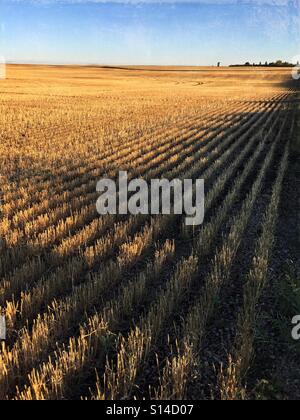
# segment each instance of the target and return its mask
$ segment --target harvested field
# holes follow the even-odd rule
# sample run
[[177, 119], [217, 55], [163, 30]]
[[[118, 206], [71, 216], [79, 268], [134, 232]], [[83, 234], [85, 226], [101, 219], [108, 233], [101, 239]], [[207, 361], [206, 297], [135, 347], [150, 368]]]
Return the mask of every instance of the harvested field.
[[[118, 68], [9, 65], [6, 80], [0, 80], [0, 194], [1, 202], [0, 307], [6, 318], [7, 336], [0, 349], [0, 399], [45, 400], [190, 399], [263, 399], [269, 397], [261, 384], [268, 382], [268, 392], [286, 399], [300, 396], [296, 374], [287, 385], [275, 390], [274, 378], [286, 385], [287, 363], [295, 370], [296, 350], [292, 350], [290, 359], [272, 354], [275, 327], [267, 317], [274, 309], [279, 278], [285, 278], [287, 262], [297, 273], [299, 242], [299, 144], [299, 85], [292, 81], [290, 69], [266, 68], [176, 68], [140, 67]], [[205, 179], [205, 220], [201, 226], [189, 227], [184, 225], [184, 215], [115, 215], [98, 216], [96, 182], [103, 177], [116, 179], [120, 171], [128, 171], [130, 178]], [[285, 353], [291, 349], [280, 336], [275, 340]], [[287, 325], [283, 335], [290, 337], [291, 326]], [[262, 342], [268, 343], [269, 351], [264, 354]], [[288, 202], [294, 209], [287, 219]], [[281, 231], [286, 219], [287, 229]]]

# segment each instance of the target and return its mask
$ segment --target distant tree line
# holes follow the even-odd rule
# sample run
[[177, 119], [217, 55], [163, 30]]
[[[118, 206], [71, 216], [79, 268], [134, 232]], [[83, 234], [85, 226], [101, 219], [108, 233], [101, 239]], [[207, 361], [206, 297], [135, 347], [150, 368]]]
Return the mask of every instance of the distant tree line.
[[[270, 62], [270, 63], [266, 61], [265, 63], [259, 62], [261, 63], [253, 63], [247, 62], [244, 64], [232, 65], [229, 67], [293, 67], [296, 65], [285, 61], [279, 60], [275, 61], [277, 62]], [[299, 65], [299, 62], [295, 64]]]

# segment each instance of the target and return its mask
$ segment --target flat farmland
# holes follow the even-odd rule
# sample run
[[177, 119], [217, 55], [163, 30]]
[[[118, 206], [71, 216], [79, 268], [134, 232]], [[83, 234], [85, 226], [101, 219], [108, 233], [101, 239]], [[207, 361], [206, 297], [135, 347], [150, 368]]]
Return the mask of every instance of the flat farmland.
[[[196, 399], [254, 399], [299, 397], [299, 374], [296, 351], [289, 342], [292, 326], [280, 323], [289, 314], [298, 265], [299, 235], [299, 86], [291, 78], [291, 69], [272, 68], [138, 67], [119, 68], [99, 67], [7, 65], [7, 79], [0, 81], [0, 248], [0, 307], [6, 321], [7, 333], [0, 350], [0, 399], [35, 400], [86, 400], [150, 399], [159, 400]], [[119, 171], [127, 171], [130, 179], [205, 179], [205, 217], [202, 226], [186, 227], [183, 215], [98, 215], [96, 183], [103, 178], [117, 179]]]

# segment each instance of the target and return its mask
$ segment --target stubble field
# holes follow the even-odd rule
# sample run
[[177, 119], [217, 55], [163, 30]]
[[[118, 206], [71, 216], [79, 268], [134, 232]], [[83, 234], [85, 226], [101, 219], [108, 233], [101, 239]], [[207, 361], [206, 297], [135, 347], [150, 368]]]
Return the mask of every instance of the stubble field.
[[[277, 338], [273, 311], [281, 313], [277, 301], [278, 279], [287, 279], [286, 263], [297, 257], [299, 201], [293, 191], [299, 188], [296, 166], [299, 97], [297, 86], [291, 82], [290, 69], [130, 68], [12, 66], [7, 67], [7, 80], [0, 80], [0, 236], [0, 306], [6, 318], [7, 336], [0, 349], [0, 399], [183, 399], [238, 399], [299, 396], [299, 376], [286, 378], [286, 360], [290, 326]], [[96, 182], [103, 177], [117, 178], [119, 170], [127, 170], [131, 178], [205, 179], [205, 224], [194, 228], [185, 227], [184, 216], [98, 216], [96, 209]], [[289, 354], [289, 364], [296, 357], [293, 348]], [[291, 206], [289, 216], [285, 215], [287, 203]], [[276, 347], [282, 349], [278, 360]]]

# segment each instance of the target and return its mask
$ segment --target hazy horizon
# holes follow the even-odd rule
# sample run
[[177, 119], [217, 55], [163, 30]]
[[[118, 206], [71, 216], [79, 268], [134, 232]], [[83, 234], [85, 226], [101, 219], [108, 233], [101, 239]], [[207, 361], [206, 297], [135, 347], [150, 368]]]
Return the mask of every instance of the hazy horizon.
[[[150, 68], [151, 67], [182, 68], [209, 68], [213, 67], [220, 68], [241, 67], [250, 68], [254, 67], [269, 68], [273, 68], [275, 69], [279, 67], [274, 66], [266, 67], [265, 64], [266, 59], [260, 66], [259, 63], [255, 63], [257, 66], [253, 66], [251, 61], [249, 66], [245, 66], [246, 63], [234, 63], [227, 65], [222, 65], [219, 67], [213, 64], [211, 65], [187, 65], [183, 64], [179, 65], [173, 64], [170, 65], [166, 64], [162, 65], [158, 64], [143, 64], [139, 63], [133, 64], [118, 64], [96, 63], [84, 63], [86, 64], [78, 63], [54, 63], [29, 61], [25, 62], [18, 62], [10, 61], [3, 63], [7, 65], [34, 66], [58, 66], [92, 67], [106, 68], [117, 69], [122, 69], [140, 67]], [[298, 63], [289, 63], [295, 65]], [[281, 67], [285, 69], [285, 66]], [[283, 62], [285, 60], [280, 60]]]

